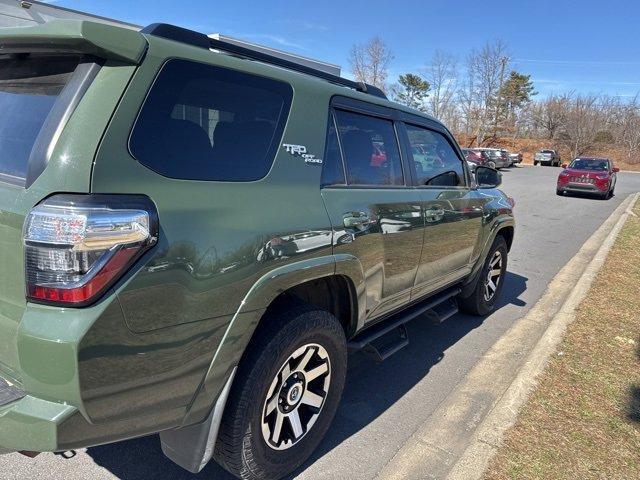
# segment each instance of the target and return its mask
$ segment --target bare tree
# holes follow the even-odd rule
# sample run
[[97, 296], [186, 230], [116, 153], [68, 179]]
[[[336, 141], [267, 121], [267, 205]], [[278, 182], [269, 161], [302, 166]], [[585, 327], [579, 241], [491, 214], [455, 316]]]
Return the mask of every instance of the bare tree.
[[454, 56], [443, 51], [437, 50], [434, 54], [424, 74], [425, 79], [429, 82], [431, 88], [430, 92], [430, 96], [427, 101], [427, 109], [430, 114], [437, 118], [449, 123], [454, 120], [453, 118], [456, 114], [454, 102], [456, 92], [458, 88], [457, 69], [457, 62]]
[[599, 131], [600, 131], [603, 123], [603, 116], [598, 107], [598, 97], [591, 95], [575, 95], [567, 94], [563, 96], [562, 105], [566, 106], [563, 124], [560, 130], [560, 139], [570, 151], [573, 158], [582, 155], [595, 145]]
[[352, 47], [349, 57], [349, 62], [353, 75], [357, 81], [364, 82], [376, 86], [384, 91], [387, 87], [387, 83], [389, 66], [394, 57], [388, 46], [384, 43], [380, 37], [376, 36], [364, 44], [357, 44]]
[[494, 136], [497, 125], [497, 120], [501, 107], [499, 94], [504, 78], [504, 73], [509, 65], [509, 59], [507, 55], [507, 45], [503, 42], [499, 40], [485, 44], [479, 51], [473, 50], [467, 58], [467, 73], [468, 79], [464, 93], [467, 97], [466, 102], [476, 108], [479, 114], [475, 128], [476, 141], [480, 146], [484, 143], [490, 128], [494, 127]]
[[639, 95], [637, 95], [626, 105], [622, 109], [619, 134], [620, 140], [625, 146], [627, 150], [627, 157], [628, 163], [633, 164], [640, 163], [640, 102]]
[[538, 129], [542, 129], [547, 139], [554, 139], [565, 121], [565, 117], [568, 109], [567, 103], [571, 96], [557, 96], [553, 95], [542, 101], [537, 103], [533, 108], [533, 117], [534, 127]]

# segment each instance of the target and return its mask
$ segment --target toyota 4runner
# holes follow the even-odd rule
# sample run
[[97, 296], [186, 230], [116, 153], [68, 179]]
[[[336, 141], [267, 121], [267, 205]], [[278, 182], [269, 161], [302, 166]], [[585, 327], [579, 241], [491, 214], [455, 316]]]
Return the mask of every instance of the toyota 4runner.
[[0, 31], [0, 447], [3, 452], [57, 452], [159, 433], [164, 453], [192, 473], [200, 471], [211, 458], [240, 478], [279, 478], [306, 461], [329, 428], [342, 394], [349, 351], [363, 349], [382, 360], [407, 344], [405, 322], [416, 317], [443, 320], [461, 310], [479, 315], [491, 313], [501, 292], [514, 229], [511, 200], [497, 189], [501, 174], [481, 165], [472, 179], [459, 147], [448, 130], [434, 119], [387, 100], [381, 90], [304, 65], [162, 23], [138, 31], [89, 22], [55, 21], [39, 26]]

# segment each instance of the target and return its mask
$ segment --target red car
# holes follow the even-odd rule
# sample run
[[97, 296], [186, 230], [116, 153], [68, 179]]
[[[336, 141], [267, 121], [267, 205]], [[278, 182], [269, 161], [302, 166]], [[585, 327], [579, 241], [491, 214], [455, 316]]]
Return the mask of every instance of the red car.
[[581, 157], [573, 160], [570, 165], [562, 165], [564, 169], [559, 175], [557, 182], [557, 194], [561, 195], [572, 192], [594, 194], [606, 199], [613, 195], [617, 179], [617, 173], [620, 169], [613, 166], [613, 162], [605, 158], [591, 158]]
[[373, 143], [374, 149], [372, 154], [371, 163], [372, 166], [380, 166], [386, 162], [387, 160], [386, 154], [383, 148], [383, 144]]

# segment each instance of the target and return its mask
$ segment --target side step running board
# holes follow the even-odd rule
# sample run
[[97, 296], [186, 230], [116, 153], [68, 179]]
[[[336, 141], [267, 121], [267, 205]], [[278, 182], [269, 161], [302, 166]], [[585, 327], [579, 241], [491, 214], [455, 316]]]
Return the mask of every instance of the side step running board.
[[455, 298], [461, 291], [460, 287], [443, 291], [423, 302], [415, 304], [369, 328], [348, 342], [349, 351], [357, 351], [362, 350], [373, 356], [376, 361], [380, 362], [386, 359], [409, 344], [408, 333], [406, 327], [406, 323], [423, 314], [435, 323], [440, 323], [459, 312]]

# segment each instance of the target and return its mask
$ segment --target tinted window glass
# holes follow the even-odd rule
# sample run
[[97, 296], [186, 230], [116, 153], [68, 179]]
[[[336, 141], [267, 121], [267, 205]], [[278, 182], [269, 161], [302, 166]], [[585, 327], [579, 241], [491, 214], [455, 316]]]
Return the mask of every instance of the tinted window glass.
[[131, 135], [130, 144], [131, 153], [144, 165], [165, 176], [181, 179], [231, 181], [251, 181], [263, 178], [271, 167], [282, 133], [291, 102], [292, 90], [288, 84], [227, 69], [183, 60], [171, 60], [164, 65], [149, 94]]
[[68, 56], [56, 57], [31, 54], [33, 55], [0, 55], [0, 175], [21, 181], [26, 177], [30, 155], [37, 138], [56, 100], [79, 63], [79, 57]]
[[391, 121], [381, 119], [344, 111], [336, 111], [336, 118], [347, 171], [347, 180], [349, 185], [403, 185], [403, 178], [400, 156], [393, 125]]
[[607, 171], [611, 168], [608, 159], [594, 159], [596, 158], [588, 159], [590, 158], [584, 159], [578, 158], [573, 160], [569, 166], [569, 168], [574, 169], [584, 170]]
[[448, 186], [464, 185], [464, 172], [462, 163], [449, 143], [444, 136], [437, 132], [412, 125], [406, 125], [407, 131], [411, 148], [413, 164], [419, 185]]
[[322, 180], [321, 179], [322, 186], [341, 184], [345, 184], [345, 176], [335, 125], [333, 118], [333, 115], [330, 115], [327, 136], [325, 152], [323, 161]]

